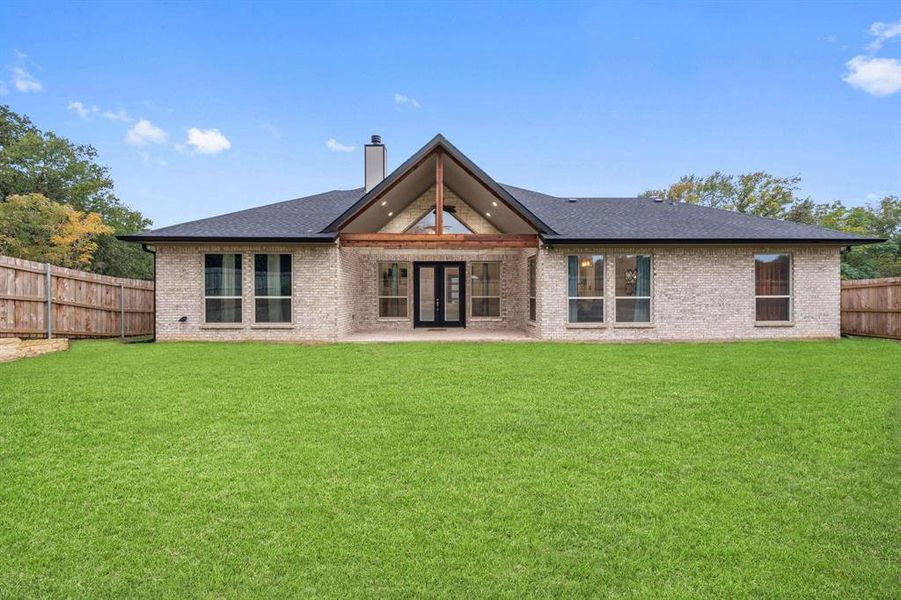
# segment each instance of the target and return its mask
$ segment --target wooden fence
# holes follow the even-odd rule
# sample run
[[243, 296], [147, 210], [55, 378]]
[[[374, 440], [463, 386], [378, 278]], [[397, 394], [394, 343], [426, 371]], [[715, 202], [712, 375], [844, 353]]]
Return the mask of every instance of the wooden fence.
[[154, 332], [154, 283], [150, 281], [110, 277], [26, 260], [0, 256], [0, 337], [34, 338], [39, 337], [105, 337], [150, 335]]
[[841, 281], [841, 329], [843, 334], [901, 339], [901, 277], [890, 278], [855, 280]]

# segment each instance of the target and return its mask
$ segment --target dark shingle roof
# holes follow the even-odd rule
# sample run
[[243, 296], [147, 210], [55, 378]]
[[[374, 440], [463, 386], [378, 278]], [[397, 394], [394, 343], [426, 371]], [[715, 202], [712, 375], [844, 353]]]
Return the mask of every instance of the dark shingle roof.
[[221, 239], [257, 241], [329, 241], [335, 239], [335, 233], [321, 233], [335, 218], [360, 198], [364, 192], [363, 187], [351, 190], [337, 190], [189, 222], [140, 233], [119, 237], [127, 241], [147, 242], [160, 241], [193, 241]]
[[588, 240], [616, 242], [638, 242], [683, 243], [687, 241], [707, 242], [804, 241], [824, 243], [859, 243], [876, 239], [818, 227], [690, 204], [661, 202], [648, 198], [560, 198], [532, 191], [505, 185], [506, 189], [539, 218], [553, 228], [557, 235], [544, 236], [549, 243], [569, 241]]
[[784, 242], [850, 244], [868, 243], [882, 240], [805, 225], [693, 205], [658, 202], [648, 198], [562, 198], [497, 183], [439, 134], [367, 194], [364, 189], [338, 190], [139, 233], [119, 237], [124, 240], [137, 242], [184, 241], [333, 242], [341, 224], [417, 164], [426, 155], [440, 147], [522, 215], [534, 226], [546, 243], [729, 243]]

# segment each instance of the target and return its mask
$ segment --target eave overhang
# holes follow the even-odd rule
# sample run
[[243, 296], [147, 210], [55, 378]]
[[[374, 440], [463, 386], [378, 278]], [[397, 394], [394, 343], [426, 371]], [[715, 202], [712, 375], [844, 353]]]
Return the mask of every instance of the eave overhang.
[[548, 246], [598, 245], [619, 246], [628, 245], [632, 246], [725, 245], [774, 245], [789, 244], [793, 245], [842, 246], [861, 245], [885, 242], [885, 238], [863, 238], [859, 237], [847, 238], [677, 238], [598, 238], [576, 237], [557, 235], [541, 235], [541, 241]]
[[265, 237], [243, 236], [187, 236], [145, 235], [135, 234], [114, 236], [119, 240], [129, 242], [152, 243], [268, 243], [275, 244], [279, 243], [292, 244], [334, 244], [337, 237], [335, 233], [291, 237]]

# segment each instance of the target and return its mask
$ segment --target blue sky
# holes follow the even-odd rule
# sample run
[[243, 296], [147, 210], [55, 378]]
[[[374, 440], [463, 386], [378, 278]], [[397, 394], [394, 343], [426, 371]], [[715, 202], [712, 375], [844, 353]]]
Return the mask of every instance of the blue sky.
[[323, 191], [362, 186], [362, 145], [373, 132], [383, 135], [391, 169], [440, 131], [498, 181], [563, 196], [626, 196], [674, 182], [681, 174], [761, 170], [802, 177], [802, 194], [821, 202], [839, 200], [855, 205], [901, 190], [901, 2], [806, 3], [504, 4], [461, 3], [321, 4], [56, 4], [7, 2], [0, 5], [0, 102], [30, 116], [39, 126], [96, 147], [115, 180], [119, 196], [160, 226]]

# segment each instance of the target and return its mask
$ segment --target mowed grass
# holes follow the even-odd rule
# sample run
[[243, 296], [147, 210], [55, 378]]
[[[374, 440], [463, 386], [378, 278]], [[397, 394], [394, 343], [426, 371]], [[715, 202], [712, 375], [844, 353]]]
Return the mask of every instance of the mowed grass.
[[272, 345], [244, 344], [77, 342], [65, 353], [0, 365], [0, 596], [153, 596], [264, 597], [305, 596], [537, 596], [690, 597], [781, 596], [898, 597], [901, 577], [901, 343], [856, 339], [824, 342], [640, 345], [519, 344]]

